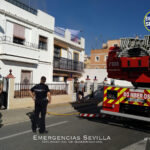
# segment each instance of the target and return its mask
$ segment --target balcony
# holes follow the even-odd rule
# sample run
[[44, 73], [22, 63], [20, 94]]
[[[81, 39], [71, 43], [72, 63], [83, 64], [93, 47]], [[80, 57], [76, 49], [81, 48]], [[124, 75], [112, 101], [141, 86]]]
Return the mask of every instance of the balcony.
[[75, 34], [71, 33], [71, 29], [64, 29], [59, 27], [55, 27], [54, 32], [54, 38], [57, 40], [61, 40], [59, 41], [64, 42], [76, 47], [81, 48], [79, 49], [84, 49], [85, 47], [85, 39], [81, 37], [77, 36], [77, 34]]
[[61, 58], [57, 57], [54, 57], [54, 67], [53, 65], [54, 69], [54, 70], [58, 70], [61, 69], [59, 70], [64, 71], [79, 72], [83, 72], [84, 66], [83, 62], [75, 61], [73, 60], [60, 57]]
[[28, 5], [21, 2], [17, 0], [5, 0], [8, 2], [14, 5], [27, 11], [35, 15], [37, 15], [37, 10], [28, 6]]
[[0, 38], [0, 59], [6, 60], [10, 60], [22, 62], [37, 64], [39, 59], [39, 54], [38, 45], [31, 43], [27, 42], [17, 43], [15, 42], [14, 44], [13, 38], [7, 36], [3, 36], [1, 37]]

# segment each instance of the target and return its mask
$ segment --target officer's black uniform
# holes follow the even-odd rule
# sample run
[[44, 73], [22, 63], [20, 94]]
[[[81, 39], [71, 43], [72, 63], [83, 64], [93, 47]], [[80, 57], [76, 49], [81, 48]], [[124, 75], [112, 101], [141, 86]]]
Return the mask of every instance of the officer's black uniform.
[[[45, 131], [45, 118], [47, 107], [48, 102], [47, 97], [47, 93], [51, 90], [49, 90], [48, 86], [42, 83], [35, 85], [32, 89], [31, 87], [31, 91], [35, 93], [35, 113], [32, 125], [32, 130], [35, 131], [36, 131], [36, 130], [38, 123], [40, 126], [40, 128], [39, 132], [41, 132], [41, 133]], [[41, 113], [40, 125], [39, 123], [39, 115]]]

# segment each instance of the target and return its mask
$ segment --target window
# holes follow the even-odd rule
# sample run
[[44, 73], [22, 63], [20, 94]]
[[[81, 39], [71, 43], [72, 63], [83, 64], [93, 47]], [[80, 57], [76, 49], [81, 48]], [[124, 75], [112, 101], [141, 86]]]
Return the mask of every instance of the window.
[[53, 76], [53, 82], [59, 82], [59, 76]]
[[61, 52], [60, 54], [61, 50], [61, 47], [57, 46], [54, 46], [54, 57], [60, 57], [61, 56]]
[[29, 84], [32, 83], [32, 72], [27, 70], [22, 70], [21, 73], [21, 83], [25, 84]]
[[25, 37], [25, 27], [22, 26], [18, 24], [14, 24], [13, 38], [13, 43], [24, 45]]
[[107, 99], [111, 99], [116, 100], [117, 98], [117, 93], [119, 92], [112, 90], [108, 90], [107, 93]]
[[99, 62], [100, 61], [100, 57], [98, 56], [96, 56], [95, 59], [96, 62]]
[[105, 56], [105, 60], [103, 61], [107, 61], [108, 56]]
[[40, 49], [47, 50], [47, 37], [41, 36], [39, 36], [39, 43], [38, 48]]
[[74, 53], [74, 59], [75, 61], [79, 61], [79, 53]]

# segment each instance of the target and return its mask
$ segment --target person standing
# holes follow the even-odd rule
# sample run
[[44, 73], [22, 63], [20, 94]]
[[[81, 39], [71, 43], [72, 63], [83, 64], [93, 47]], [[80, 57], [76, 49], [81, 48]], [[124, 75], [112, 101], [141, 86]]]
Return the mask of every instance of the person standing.
[[47, 77], [43, 76], [42, 75], [40, 83], [31, 88], [30, 94], [35, 103], [34, 118], [32, 124], [32, 131], [35, 132], [36, 132], [37, 127], [39, 122], [39, 116], [41, 113], [40, 125], [39, 123], [40, 130], [39, 128], [39, 133], [46, 133], [49, 131], [46, 131], [45, 124], [45, 118], [47, 110], [47, 104], [51, 102], [51, 96], [50, 91], [48, 87], [45, 83], [46, 82], [46, 78]]
[[3, 87], [3, 83], [1, 81], [0, 86], [0, 109], [6, 109], [4, 105], [4, 96]]
[[[78, 101], [80, 104], [81, 99], [85, 98], [84, 97], [84, 90], [85, 84], [84, 86], [84, 81], [81, 81], [78, 88]], [[81, 98], [81, 97], [82, 97], [83, 98]]]

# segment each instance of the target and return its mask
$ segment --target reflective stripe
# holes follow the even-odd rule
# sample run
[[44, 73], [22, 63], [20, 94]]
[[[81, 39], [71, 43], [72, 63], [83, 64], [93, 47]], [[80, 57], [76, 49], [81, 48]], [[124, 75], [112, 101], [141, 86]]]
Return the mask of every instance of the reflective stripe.
[[137, 102], [134, 102], [133, 105], [141, 105]]
[[115, 100], [112, 99], [107, 102], [107, 103], [111, 103]]
[[116, 87], [118, 88], [113, 89], [117, 91], [121, 88]]
[[149, 93], [150, 93], [150, 90], [145, 90]]
[[107, 99], [107, 96], [104, 97], [104, 103]]
[[127, 88], [123, 88], [118, 94], [118, 98], [122, 93], [123, 95], [123, 92], [127, 90]]
[[144, 106], [150, 106], [146, 103], [144, 103]]
[[122, 97], [114, 104], [118, 104], [122, 102], [126, 97]]
[[107, 87], [104, 92], [104, 94], [106, 94], [108, 89], [109, 90], [114, 87]]

